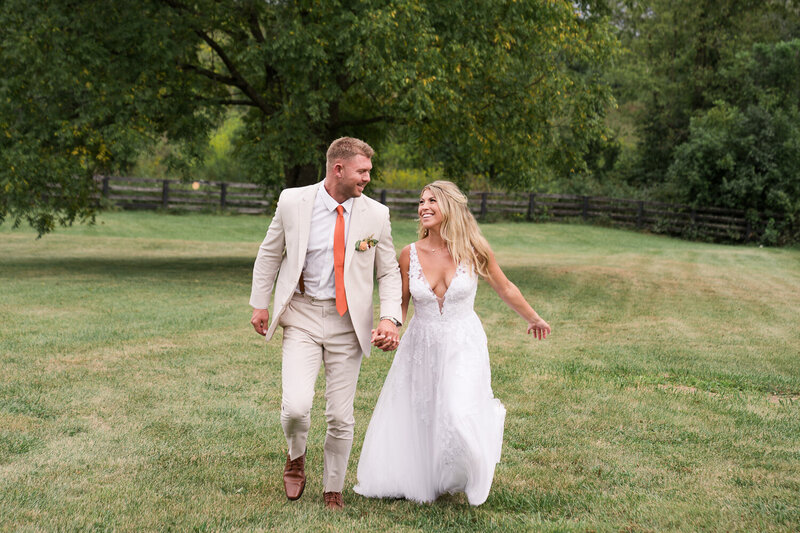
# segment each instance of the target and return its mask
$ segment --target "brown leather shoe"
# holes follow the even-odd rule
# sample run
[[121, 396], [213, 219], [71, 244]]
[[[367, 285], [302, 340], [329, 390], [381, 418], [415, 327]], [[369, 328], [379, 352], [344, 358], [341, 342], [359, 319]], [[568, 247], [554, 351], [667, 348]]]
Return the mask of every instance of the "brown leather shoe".
[[324, 492], [324, 498], [325, 506], [327, 509], [340, 511], [344, 508], [342, 492]]
[[306, 453], [291, 461], [288, 453], [283, 475], [284, 486], [287, 498], [292, 501], [300, 498], [304, 490], [306, 479], [304, 468]]

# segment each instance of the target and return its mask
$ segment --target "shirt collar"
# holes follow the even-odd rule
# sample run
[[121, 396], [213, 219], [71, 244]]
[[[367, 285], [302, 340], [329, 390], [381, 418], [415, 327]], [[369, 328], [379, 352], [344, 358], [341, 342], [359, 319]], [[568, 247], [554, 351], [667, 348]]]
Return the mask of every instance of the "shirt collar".
[[[338, 205], [340, 205], [336, 200], [332, 198], [325, 188], [324, 183], [320, 185], [319, 194], [322, 200], [323, 204], [328, 211], [335, 211]], [[346, 212], [349, 214], [351, 211], [354, 200], [355, 198], [351, 197], [341, 204]]]

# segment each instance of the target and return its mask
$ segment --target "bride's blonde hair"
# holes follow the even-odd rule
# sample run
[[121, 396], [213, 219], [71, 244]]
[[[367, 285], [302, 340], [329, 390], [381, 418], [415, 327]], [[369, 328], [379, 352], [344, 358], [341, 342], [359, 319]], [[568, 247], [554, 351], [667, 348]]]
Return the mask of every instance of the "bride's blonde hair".
[[[463, 262], [474, 267], [475, 271], [484, 278], [488, 276], [488, 264], [490, 252], [489, 244], [483, 236], [474, 217], [469, 209], [467, 198], [456, 185], [449, 181], [437, 180], [423, 187], [420, 196], [428, 189], [434, 197], [442, 216], [440, 232], [442, 238], [446, 243], [451, 256], [457, 265]], [[428, 230], [423, 227], [420, 219], [418, 232], [420, 240], [428, 236]]]

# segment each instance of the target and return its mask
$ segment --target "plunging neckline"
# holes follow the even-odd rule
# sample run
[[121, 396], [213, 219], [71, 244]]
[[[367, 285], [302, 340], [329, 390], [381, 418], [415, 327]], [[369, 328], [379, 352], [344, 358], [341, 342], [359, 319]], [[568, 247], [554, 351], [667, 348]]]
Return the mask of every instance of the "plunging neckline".
[[433, 289], [425, 273], [420, 260], [418, 252], [416, 248], [416, 243], [412, 243], [418, 266], [419, 266], [420, 274], [427, 288], [436, 299], [439, 309], [440, 316], [443, 313], [443, 309], [446, 297], [455, 280], [459, 274], [459, 265], [457, 265], [454, 273], [448, 284], [444, 293], [440, 298]]

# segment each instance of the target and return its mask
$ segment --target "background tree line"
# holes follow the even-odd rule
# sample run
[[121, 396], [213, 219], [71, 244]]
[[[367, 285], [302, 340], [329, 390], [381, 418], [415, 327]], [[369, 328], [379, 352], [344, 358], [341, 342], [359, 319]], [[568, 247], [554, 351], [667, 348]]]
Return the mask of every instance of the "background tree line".
[[619, 106], [616, 117], [634, 133], [627, 144], [620, 139], [617, 161], [609, 171], [599, 173], [598, 180], [609, 180], [649, 197], [701, 206], [717, 206], [786, 215], [781, 227], [784, 239], [789, 238], [800, 206], [800, 56], [800, 4], [791, 0], [623, 0], [605, 4], [623, 48], [622, 58], [607, 74]]
[[325, 146], [336, 136], [355, 135], [378, 147], [385, 180], [403, 173], [450, 178], [464, 186], [590, 194], [613, 194], [773, 212], [788, 218], [781, 229], [786, 239], [800, 206], [800, 121], [798, 115], [800, 73], [800, 8], [793, 0], [663, 0], [511, 1], [362, 0], [348, 3], [307, 1], [204, 0], [82, 1], [5, 0], [0, 6], [0, 216], [17, 224], [27, 221], [41, 232], [94, 215], [92, 174], [144, 170], [191, 176], [223, 177], [238, 174], [269, 189], [312, 183], [321, 177]]

